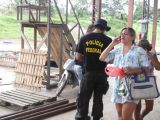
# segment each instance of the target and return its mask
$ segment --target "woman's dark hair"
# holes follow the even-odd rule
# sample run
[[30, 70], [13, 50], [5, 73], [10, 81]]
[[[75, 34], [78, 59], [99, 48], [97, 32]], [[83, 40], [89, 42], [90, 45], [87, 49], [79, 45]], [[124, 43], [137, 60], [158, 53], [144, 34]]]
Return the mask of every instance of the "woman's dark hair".
[[128, 30], [128, 34], [131, 36], [135, 36], [132, 42], [132, 44], [135, 44], [135, 41], [136, 33], [134, 29], [130, 27], [126, 27], [122, 29], [121, 32], [122, 34], [122, 31], [127, 29]]
[[90, 24], [88, 27], [86, 32], [88, 33], [93, 31], [95, 29], [95, 25], [94, 24]]
[[148, 51], [151, 51], [152, 47], [152, 46], [147, 39], [143, 39], [138, 42], [138, 46], [139, 46]]

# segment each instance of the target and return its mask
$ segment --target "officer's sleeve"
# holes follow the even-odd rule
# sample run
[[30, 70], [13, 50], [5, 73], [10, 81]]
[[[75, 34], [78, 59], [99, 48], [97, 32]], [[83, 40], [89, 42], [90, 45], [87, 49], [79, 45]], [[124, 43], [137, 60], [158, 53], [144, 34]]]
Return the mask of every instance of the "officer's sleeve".
[[77, 46], [77, 52], [83, 54], [84, 54], [84, 50], [83, 52], [84, 48], [83, 41], [81, 38]]

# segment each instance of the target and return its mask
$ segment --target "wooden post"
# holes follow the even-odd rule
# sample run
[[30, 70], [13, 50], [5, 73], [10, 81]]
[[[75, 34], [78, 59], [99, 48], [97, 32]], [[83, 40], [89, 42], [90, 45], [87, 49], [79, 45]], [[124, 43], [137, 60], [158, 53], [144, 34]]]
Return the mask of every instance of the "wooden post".
[[31, 18], [31, 8], [29, 3], [29, 22], [32, 21]]
[[66, 0], [66, 24], [68, 24], [68, 0]]
[[[23, 18], [22, 13], [22, 6], [20, 9], [20, 20], [24, 19]], [[22, 0], [20, 2], [21, 6], [23, 4]]]
[[96, 10], [97, 14], [96, 15], [97, 19], [101, 18], [101, 8], [102, 0], [96, 0], [96, 4], [95, 2], [96, 6]]
[[157, 12], [158, 4], [158, 0], [154, 0], [154, 11], [153, 16], [154, 14], [153, 19], [153, 24], [152, 37], [152, 50], [155, 50], [156, 39], [157, 25]]
[[100, 0], [93, 0], [92, 3], [92, 23], [94, 23], [97, 19], [101, 18], [101, 7], [102, 1]]
[[34, 27], [34, 49], [38, 48], [37, 47], [37, 27]]
[[40, 10], [36, 9], [36, 21], [40, 21], [38, 19], [38, 11]]
[[[24, 49], [24, 41], [22, 35], [21, 36], [21, 49]], [[24, 28], [22, 24], [21, 25], [21, 30], [23, 34], [24, 32]]]
[[[38, 11], [38, 20], [40, 23], [40, 13], [41, 13], [39, 8]], [[40, 7], [40, 0], [38, 0], [38, 3]]]
[[64, 45], [63, 41], [63, 37], [62, 39], [63, 35], [62, 37], [63, 33], [62, 29], [61, 27], [60, 34], [60, 47], [59, 45], [60, 49], [60, 55], [59, 56], [60, 60], [59, 64], [60, 68], [59, 66], [59, 71], [60, 75], [59, 79], [60, 81], [61, 77], [63, 71], [61, 70], [63, 70], [62, 66], [63, 56], [63, 43]]
[[19, 6], [17, 6], [17, 20], [19, 20], [19, 13], [20, 15], [19, 10]]
[[92, 23], [96, 22], [95, 21], [95, 0], [93, 0], [92, 5]]
[[133, 14], [134, 4], [134, 0], [129, 0], [128, 6], [129, 4], [128, 11], [128, 27], [132, 27], [133, 23]]
[[[148, 24], [149, 16], [149, 12], [150, 0], [143, 0], [143, 7], [141, 8], [143, 8], [142, 12], [143, 10], [142, 20], [146, 20], [145, 24], [144, 25], [146, 37], [148, 36]], [[141, 30], [141, 32], [142, 32], [142, 31]]]
[[149, 12], [150, 4], [150, 0], [147, 1], [147, 7], [146, 5], [147, 9], [147, 19], [148, 21], [146, 25], [146, 30], [148, 36], [148, 31], [149, 23], [148, 25], [149, 21]]
[[48, 40], [48, 46], [47, 44], [48, 49], [47, 62], [47, 84], [46, 88], [49, 89], [50, 89], [50, 60], [51, 46], [51, 0], [49, 0], [48, 3], [48, 21], [47, 26]]

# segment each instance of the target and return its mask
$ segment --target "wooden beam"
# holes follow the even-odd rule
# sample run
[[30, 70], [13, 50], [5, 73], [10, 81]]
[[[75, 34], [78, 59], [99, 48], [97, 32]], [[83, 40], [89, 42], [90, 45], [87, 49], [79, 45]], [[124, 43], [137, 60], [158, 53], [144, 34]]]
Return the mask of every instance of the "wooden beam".
[[37, 5], [39, 6], [35, 5], [28, 4], [28, 2], [24, 5], [22, 4], [17, 6], [17, 7], [22, 8], [27, 8], [41, 10], [47, 10], [47, 7], [43, 6], [41, 6]]
[[76, 23], [70, 30], [70, 33], [76, 26], [77, 28], [78, 23]]
[[152, 37], [152, 50], [155, 50], [156, 40], [157, 24], [157, 14], [158, 10], [157, 12], [158, 8], [158, 0], [154, 0], [154, 7], [153, 20], [153, 24]]
[[101, 18], [101, 8], [102, 0], [96, 0], [96, 4], [95, 2], [96, 6], [96, 15], [97, 19]]
[[28, 49], [32, 49], [32, 48], [26, 37], [22, 31], [21, 32], [21, 36], [25, 42], [26, 42], [28, 47], [30, 48]]
[[134, 4], [134, 0], [129, 0], [128, 7], [128, 27], [132, 27], [133, 23], [133, 14]]
[[44, 42], [45, 43], [47, 39], [48, 35], [47, 37], [48, 33], [46, 32], [42, 40], [37, 47], [37, 51], [38, 49], [39, 51], [42, 46]]
[[95, 21], [95, 0], [92, 0], [92, 23], [96, 22]]
[[[30, 28], [39, 27], [47, 27], [47, 23], [45, 22], [37, 22], [39, 23], [35, 22], [32, 22], [28, 23], [30, 22], [21, 21], [22, 26], [25, 27], [32, 27]], [[62, 24], [51, 24], [51, 27], [57, 28], [61, 28], [62, 26]], [[64, 25], [66, 25], [65, 23]]]
[[37, 28], [35, 26], [34, 31], [34, 49], [38, 48], [37, 47]]
[[[24, 40], [22, 36], [21, 37], [21, 49], [24, 49]], [[25, 34], [24, 33], [24, 28], [21, 23], [21, 33]]]

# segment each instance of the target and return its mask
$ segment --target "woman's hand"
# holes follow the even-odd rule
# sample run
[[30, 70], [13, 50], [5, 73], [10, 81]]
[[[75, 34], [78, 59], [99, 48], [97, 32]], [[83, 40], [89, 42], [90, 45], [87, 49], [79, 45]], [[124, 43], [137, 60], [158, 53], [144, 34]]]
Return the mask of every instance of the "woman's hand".
[[154, 53], [148, 52], [148, 56], [151, 61], [152, 64], [156, 70], [160, 70], [160, 63], [157, 57], [156, 52]]
[[152, 61], [154, 61], [156, 58], [156, 53], [154, 53], [148, 52], [147, 54], [149, 59]]
[[124, 73], [128, 75], [133, 74], [132, 68], [126, 67], [127, 68], [123, 68]]
[[121, 36], [118, 37], [113, 40], [112, 41], [109, 45], [101, 54], [99, 58], [100, 61], [105, 61], [106, 58], [111, 50], [113, 49], [115, 45], [119, 44], [121, 42], [120, 37]]
[[112, 43], [114, 46], [119, 44], [121, 41], [121, 36], [118, 37], [114, 39], [113, 39]]

